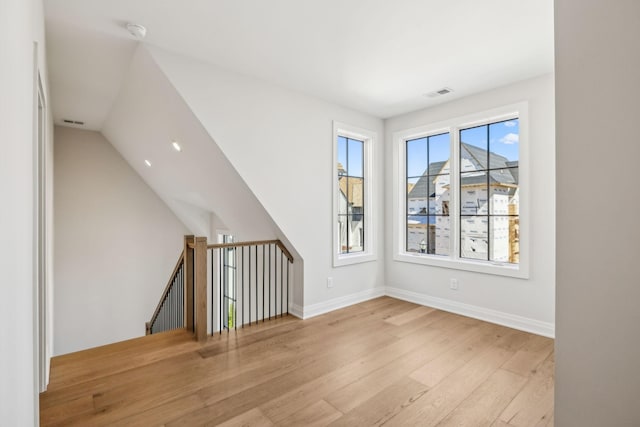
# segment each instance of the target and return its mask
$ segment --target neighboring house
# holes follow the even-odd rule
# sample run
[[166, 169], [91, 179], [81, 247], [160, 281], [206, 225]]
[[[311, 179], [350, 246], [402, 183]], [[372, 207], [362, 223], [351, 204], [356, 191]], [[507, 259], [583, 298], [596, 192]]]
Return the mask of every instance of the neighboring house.
[[344, 167], [338, 162], [339, 184], [340, 191], [339, 200], [339, 212], [346, 212], [346, 216], [339, 215], [339, 229], [340, 247], [342, 252], [358, 252], [363, 250], [364, 246], [364, 224], [363, 205], [364, 201], [363, 190], [363, 178], [345, 177]]
[[[461, 224], [461, 257], [475, 259], [487, 259], [487, 253], [490, 247], [490, 259], [495, 261], [517, 263], [519, 259], [518, 237], [519, 219], [510, 215], [517, 215], [519, 203], [518, 180], [518, 163], [489, 151], [489, 162], [491, 169], [487, 177], [486, 166], [486, 151], [469, 144], [461, 143], [461, 187], [460, 202], [462, 219]], [[450, 199], [450, 168], [449, 161], [432, 163], [415, 185], [408, 189], [407, 208], [407, 250], [418, 251], [428, 242], [427, 253], [439, 255], [448, 255], [450, 235], [449, 203]], [[491, 235], [491, 245], [489, 245], [489, 235]], [[489, 212], [489, 199], [492, 207]]]

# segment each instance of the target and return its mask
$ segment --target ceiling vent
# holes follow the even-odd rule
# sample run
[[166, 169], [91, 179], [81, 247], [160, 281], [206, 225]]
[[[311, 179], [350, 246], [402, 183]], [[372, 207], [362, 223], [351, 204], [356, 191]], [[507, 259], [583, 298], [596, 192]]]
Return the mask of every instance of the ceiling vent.
[[63, 119], [62, 121], [67, 124], [71, 124], [83, 126], [85, 123], [81, 121], [70, 120], [68, 119]]
[[449, 93], [453, 92], [453, 89], [446, 87], [426, 94], [424, 96], [431, 98], [433, 98], [449, 94]]

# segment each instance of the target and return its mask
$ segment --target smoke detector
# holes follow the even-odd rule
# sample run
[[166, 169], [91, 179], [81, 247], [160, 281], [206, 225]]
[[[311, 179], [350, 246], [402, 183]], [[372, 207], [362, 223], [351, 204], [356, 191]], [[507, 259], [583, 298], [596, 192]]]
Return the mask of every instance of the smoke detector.
[[127, 23], [126, 27], [130, 34], [134, 36], [136, 38], [141, 40], [145, 38], [147, 30], [146, 27], [143, 26], [139, 24]]

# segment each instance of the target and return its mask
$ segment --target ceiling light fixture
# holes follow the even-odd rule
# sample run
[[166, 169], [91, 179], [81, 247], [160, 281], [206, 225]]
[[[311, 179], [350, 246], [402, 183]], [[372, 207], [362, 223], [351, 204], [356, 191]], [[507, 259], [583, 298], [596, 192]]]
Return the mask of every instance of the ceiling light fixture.
[[143, 26], [139, 24], [129, 23], [125, 25], [128, 31], [128, 32], [136, 38], [140, 40], [144, 39], [146, 35], [147, 29]]
[[182, 151], [182, 149], [180, 145], [177, 141], [172, 141], [172, 145], [175, 150], [175, 151], [180, 152]]
[[149, 160], [144, 160], [144, 164], [145, 163], [147, 167], [151, 167], [152, 164], [151, 163]]

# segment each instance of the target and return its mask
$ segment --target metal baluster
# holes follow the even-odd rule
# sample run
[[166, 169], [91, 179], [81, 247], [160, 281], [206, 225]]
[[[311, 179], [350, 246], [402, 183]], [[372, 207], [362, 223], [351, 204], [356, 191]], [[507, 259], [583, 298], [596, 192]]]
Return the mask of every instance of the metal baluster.
[[249, 245], [248, 250], [249, 255], [248, 270], [249, 279], [248, 282], [248, 307], [249, 321], [249, 325], [253, 324], [252, 323], [251, 318], [251, 248]]
[[[219, 333], [221, 334], [222, 333], [223, 325], [223, 316], [222, 312], [223, 298], [223, 285], [224, 287], [223, 279], [223, 275], [224, 271], [221, 271], [220, 278], [220, 313], [219, 311], [220, 319], [220, 328]], [[224, 270], [223, 259], [223, 250], [221, 247], [219, 250], [219, 255], [220, 263], [219, 261], [220, 268]]]
[[281, 294], [281, 303], [280, 307], [281, 313], [281, 317], [283, 314], [283, 306], [284, 308], [283, 301], [283, 279], [284, 275], [283, 260], [283, 253], [281, 249], [280, 252], [280, 261], [281, 259], [280, 268], [280, 280], [281, 290], [280, 288]]
[[264, 323], [265, 317], [265, 247], [266, 246], [262, 245], [262, 310], [262, 319]]
[[244, 283], [244, 246], [242, 246], [241, 249], [241, 262], [242, 266], [241, 273], [241, 292], [242, 298], [241, 296], [242, 306], [242, 314], [241, 319], [243, 323], [242, 326], [244, 329], [245, 318], [244, 320], [245, 314], [244, 308], [245, 306]]
[[258, 299], [258, 245], [256, 245], [256, 323], [258, 323], [258, 305], [260, 302]]
[[234, 247], [233, 253], [234, 255], [234, 267], [235, 271], [234, 278], [234, 305], [233, 303], [234, 311], [234, 330], [238, 329], [237, 328], [237, 320], [238, 302], [237, 283], [238, 279], [237, 266], [237, 247]]
[[269, 298], [268, 302], [269, 310], [269, 318], [271, 318], [271, 244], [268, 245], [269, 249], [269, 266], [268, 270], [269, 274]]
[[215, 249], [210, 249], [210, 267], [211, 265], [210, 272], [210, 286], [211, 292], [210, 290], [211, 300], [211, 312], [210, 316], [211, 324], [211, 335], [213, 336], [214, 333], [215, 315], [213, 308], [215, 304], [214, 303], [216, 292], [215, 294], [214, 279], [214, 275], [215, 271], [214, 267]]
[[182, 309], [183, 307], [182, 286], [182, 266], [180, 266], [178, 273], [178, 282], [177, 287], [178, 285], [178, 317], [179, 327], [183, 327], [183, 313]]

